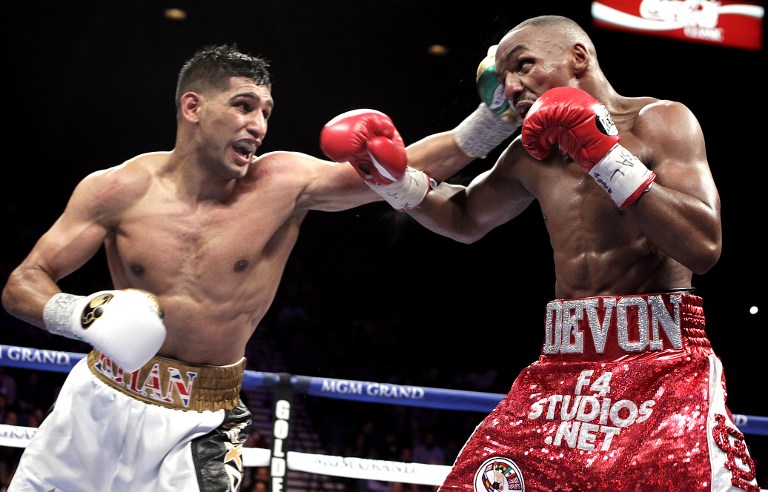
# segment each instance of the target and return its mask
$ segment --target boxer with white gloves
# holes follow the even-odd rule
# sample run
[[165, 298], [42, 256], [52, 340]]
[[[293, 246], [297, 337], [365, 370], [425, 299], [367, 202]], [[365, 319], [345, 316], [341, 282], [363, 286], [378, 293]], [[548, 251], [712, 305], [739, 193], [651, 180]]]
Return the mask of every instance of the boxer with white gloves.
[[138, 289], [100, 291], [89, 296], [81, 296], [65, 293], [57, 293], [45, 304], [43, 317], [46, 328], [52, 333], [86, 342], [98, 349], [127, 372], [134, 372], [156, 355], [166, 338], [166, 331], [163, 321], [163, 312], [155, 296], [148, 292]]
[[643, 192], [648, 190], [656, 176], [654, 172], [648, 169], [636, 156], [619, 144], [620, 136], [611, 116], [605, 106], [585, 91], [571, 87], [556, 87], [543, 93], [531, 107], [526, 116], [522, 130], [522, 144], [533, 157], [540, 160], [549, 156], [553, 146], [558, 145], [561, 151], [576, 161], [610, 196], [619, 208], [623, 209], [635, 202]]
[[[30, 442], [16, 468], [10, 490], [201, 492], [237, 492], [244, 480], [242, 449], [251, 427], [252, 413], [240, 398], [247, 343], [273, 301], [302, 222], [310, 210], [339, 211], [370, 203], [379, 198], [360, 182], [360, 176], [398, 210], [417, 206], [427, 193], [430, 176], [445, 180], [473, 159], [457, 146], [453, 131], [442, 131], [406, 148], [390, 119], [380, 113], [367, 110], [341, 116], [323, 132], [323, 147], [338, 160], [350, 160], [355, 168], [296, 152], [277, 151], [257, 155], [275, 108], [267, 62], [226, 45], [204, 47], [183, 64], [176, 83], [177, 136], [173, 150], [145, 152], [119, 164], [89, 173], [75, 187], [64, 210], [8, 278], [2, 293], [2, 305], [10, 314], [38, 328], [93, 344], [91, 351], [71, 369], [46, 420]], [[57, 281], [85, 265], [104, 248], [113, 286], [141, 288], [153, 294], [130, 290], [110, 290], [83, 297], [62, 293]], [[284, 487], [284, 476], [273, 475], [272, 488]]]

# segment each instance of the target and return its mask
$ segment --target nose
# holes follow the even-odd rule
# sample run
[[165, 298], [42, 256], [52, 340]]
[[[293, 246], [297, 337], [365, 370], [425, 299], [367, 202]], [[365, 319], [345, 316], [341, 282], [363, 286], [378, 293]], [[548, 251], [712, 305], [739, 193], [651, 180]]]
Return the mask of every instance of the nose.
[[515, 104], [520, 95], [523, 91], [524, 87], [518, 75], [512, 72], [505, 72], [503, 81], [505, 98]]
[[267, 120], [263, 113], [257, 111], [253, 113], [253, 117], [249, 118], [247, 126], [247, 130], [250, 134], [259, 139], [263, 139], [266, 134], [267, 130]]

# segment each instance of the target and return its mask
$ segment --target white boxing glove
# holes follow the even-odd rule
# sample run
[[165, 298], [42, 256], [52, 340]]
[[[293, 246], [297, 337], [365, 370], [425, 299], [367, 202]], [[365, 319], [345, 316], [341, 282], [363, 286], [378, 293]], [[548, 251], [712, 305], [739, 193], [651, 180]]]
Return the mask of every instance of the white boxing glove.
[[80, 296], [64, 293], [55, 294], [45, 305], [43, 318], [46, 328], [52, 333], [79, 340], [85, 341], [102, 352], [127, 372], [134, 372], [156, 355], [166, 338], [166, 329], [163, 322], [163, 312], [155, 296], [148, 292], [137, 289], [99, 291], [89, 296]]

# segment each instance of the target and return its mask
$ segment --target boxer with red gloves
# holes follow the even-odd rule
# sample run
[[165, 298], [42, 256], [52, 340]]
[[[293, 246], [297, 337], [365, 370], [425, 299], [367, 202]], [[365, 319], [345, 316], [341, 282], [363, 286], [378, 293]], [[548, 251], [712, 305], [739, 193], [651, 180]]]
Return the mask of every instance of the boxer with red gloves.
[[402, 138], [389, 117], [378, 111], [366, 109], [360, 109], [344, 113], [334, 118], [325, 125], [321, 132], [320, 145], [325, 154], [335, 162], [349, 162], [370, 188], [397, 210], [403, 210], [417, 207], [429, 191], [432, 180], [423, 172], [408, 166], [405, 146]]
[[[460, 451], [439, 492], [587, 490], [591, 491], [648, 490], [671, 492], [760, 491], [746, 438], [738, 429], [727, 406], [724, 370], [706, 334], [703, 302], [693, 287], [693, 274], [705, 274], [719, 260], [722, 244], [720, 199], [709, 167], [702, 129], [693, 113], [682, 103], [650, 97], [631, 97], [618, 94], [601, 70], [591, 38], [575, 21], [561, 16], [545, 15], [525, 20], [507, 32], [496, 47], [492, 70], [481, 69], [487, 112], [495, 116], [523, 116], [521, 135], [513, 139], [494, 165], [465, 184], [443, 182], [407, 213], [427, 229], [464, 243], [474, 243], [502, 225], [508, 226], [535, 202], [545, 221], [554, 264], [554, 299], [545, 305], [542, 345], [534, 362], [522, 366], [507, 394], [477, 426]], [[499, 326], [511, 352], [519, 351], [526, 286], [507, 288], [509, 321]], [[515, 271], [536, 239], [520, 230], [499, 258]], [[502, 365], [517, 358], [513, 353]]]
[[629, 151], [619, 144], [620, 137], [610, 114], [602, 104], [588, 93], [574, 87], [556, 87], [543, 93], [531, 107], [526, 116], [522, 130], [522, 145], [534, 157], [540, 160], [549, 156], [554, 145], [558, 145], [561, 151], [576, 161], [611, 197], [622, 210], [636, 201], [643, 192], [649, 189], [656, 175]]

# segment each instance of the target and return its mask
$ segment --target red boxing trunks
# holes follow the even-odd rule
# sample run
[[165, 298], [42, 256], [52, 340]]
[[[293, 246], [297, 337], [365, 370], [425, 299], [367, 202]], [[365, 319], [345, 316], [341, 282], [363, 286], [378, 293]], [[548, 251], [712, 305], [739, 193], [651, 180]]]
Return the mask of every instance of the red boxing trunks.
[[704, 331], [705, 322], [701, 297], [683, 293], [652, 294], [550, 301], [546, 309], [544, 341], [540, 358], [520, 372], [507, 395], [478, 426], [463, 447], [440, 491], [652, 491], [711, 491], [742, 490], [757, 492], [755, 465], [726, 405], [725, 379], [719, 358], [714, 353]]

